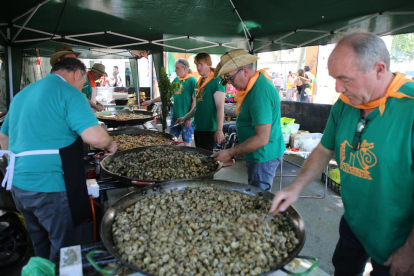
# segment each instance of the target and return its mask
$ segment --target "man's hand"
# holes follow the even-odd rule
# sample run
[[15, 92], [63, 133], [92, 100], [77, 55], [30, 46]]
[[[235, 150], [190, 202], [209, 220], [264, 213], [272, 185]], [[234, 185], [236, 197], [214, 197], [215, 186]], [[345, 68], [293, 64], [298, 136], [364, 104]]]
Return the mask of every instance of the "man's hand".
[[105, 150], [105, 155], [109, 156], [115, 154], [117, 150], [117, 144], [113, 141], [111, 141], [109, 145]]
[[390, 273], [391, 276], [410, 276], [414, 275], [414, 246], [408, 243], [407, 243], [395, 251], [384, 264], [386, 266], [391, 266]]
[[190, 120], [186, 120], [185, 123], [185, 127], [190, 127], [192, 123], [192, 121]]
[[177, 125], [181, 124], [184, 120], [184, 118], [182, 117], [180, 118], [178, 118], [175, 123], [175, 125]]
[[230, 149], [226, 149], [228, 150], [222, 150], [213, 154], [212, 157], [214, 157], [214, 160], [217, 161], [223, 162], [223, 163], [228, 161], [232, 158], [233, 154], [232, 156]]
[[269, 212], [275, 214], [279, 213], [280, 212], [286, 211], [290, 205], [296, 201], [299, 197], [301, 190], [295, 187], [290, 186], [277, 192], [274, 198], [273, 198], [271, 207]]
[[152, 100], [147, 100], [149, 101], [145, 101], [140, 104], [143, 106], [147, 106], [152, 104]]
[[215, 135], [214, 133], [214, 138], [216, 142], [216, 143], [220, 145], [224, 139], [224, 134], [222, 130], [216, 130]]
[[99, 112], [104, 110], [104, 107], [101, 103], [97, 102], [96, 105], [95, 109]]

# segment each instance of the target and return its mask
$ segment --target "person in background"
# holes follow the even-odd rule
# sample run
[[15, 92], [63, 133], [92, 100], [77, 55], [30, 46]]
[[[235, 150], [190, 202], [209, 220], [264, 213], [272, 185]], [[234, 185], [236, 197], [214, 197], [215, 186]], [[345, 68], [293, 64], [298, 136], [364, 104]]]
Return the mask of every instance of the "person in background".
[[115, 80], [114, 87], [122, 87], [124, 86], [123, 83], [121, 76], [119, 72], [118, 66], [114, 66], [113, 68], [113, 72], [114, 80]]
[[273, 200], [270, 212], [284, 211], [297, 200], [302, 190], [320, 175], [334, 155], [340, 169], [341, 190], [344, 212], [339, 225], [339, 239], [332, 260], [335, 270], [334, 275], [362, 275], [367, 262], [370, 257], [373, 270], [370, 275], [414, 275], [414, 140], [413, 136], [414, 114], [414, 82], [406, 79], [404, 74], [390, 72], [390, 55], [383, 40], [375, 34], [354, 32], [344, 35], [336, 45], [328, 60], [329, 75], [336, 80], [336, 91], [342, 94], [332, 108], [321, 142], [312, 152], [305, 162], [296, 178], [290, 186], [278, 192]]
[[287, 101], [292, 101], [294, 92], [292, 91], [294, 91], [293, 87], [294, 79], [294, 74], [292, 74], [289, 70], [289, 73], [287, 83]]
[[176, 123], [180, 123], [188, 120], [194, 117], [194, 138], [196, 147], [202, 148], [211, 151], [213, 151], [215, 144], [221, 145], [224, 138], [223, 130], [224, 114], [224, 101], [225, 95], [224, 86], [220, 82], [220, 78], [214, 78], [214, 70], [212, 67], [212, 62], [211, 57], [208, 53], [202, 52], [196, 55], [194, 61], [197, 67], [197, 70], [200, 75], [197, 85], [196, 100], [196, 106], [186, 115], [178, 119]]
[[310, 68], [309, 66], [305, 66], [304, 68], [306, 80], [305, 81], [307, 87], [309, 92], [308, 93], [309, 101], [307, 102], [313, 102], [315, 95], [316, 97], [317, 91], [317, 86], [316, 77], [310, 72]]
[[288, 78], [292, 76], [292, 72], [290, 70], [287, 77]]
[[[286, 149], [284, 143], [280, 122], [281, 118], [280, 99], [272, 82], [271, 78], [264, 69], [257, 71], [253, 69], [254, 64], [259, 58], [248, 53], [243, 49], [238, 49], [229, 52], [221, 57], [221, 60], [215, 72], [215, 76], [222, 77], [224, 82], [231, 83], [238, 91], [236, 98], [237, 105], [236, 110], [237, 117], [236, 122], [237, 135], [240, 142], [238, 146], [223, 150], [213, 154], [215, 160], [224, 162], [228, 160], [233, 156], [244, 154], [248, 171], [248, 182], [257, 187], [262, 189], [266, 189], [272, 186], [275, 172], [280, 163], [283, 153]], [[261, 183], [253, 180], [259, 180], [269, 184]]]
[[91, 106], [92, 110], [94, 113], [102, 111], [104, 108], [102, 104], [97, 101], [96, 102], [97, 90], [97, 85], [96, 81], [99, 80], [102, 76], [106, 77], [108, 76], [106, 72], [105, 71], [105, 66], [102, 64], [96, 63], [91, 67], [93, 68], [89, 68], [89, 72], [87, 74], [86, 81], [84, 86], [82, 90], [82, 92], [88, 100], [90, 106]]
[[91, 218], [91, 211], [85, 177], [83, 141], [97, 148], [106, 150], [106, 155], [113, 155], [117, 149], [116, 143], [112, 141], [107, 133], [100, 125], [84, 97], [80, 92], [85, 82], [86, 69], [84, 64], [76, 58], [65, 58], [53, 64], [51, 73], [44, 78], [27, 86], [15, 96], [2, 126], [0, 134], [1, 154], [8, 153], [11, 161], [15, 157], [14, 167], [8, 166], [7, 187], [11, 192], [17, 209], [24, 217], [29, 235], [33, 243], [35, 255], [53, 261], [60, 248], [80, 244], [82, 233], [82, 225]]
[[[170, 132], [173, 135], [178, 138], [181, 133], [183, 139], [187, 146], [191, 146], [192, 136], [194, 131], [194, 127], [191, 118], [182, 124], [176, 124], [177, 119], [184, 116], [194, 108], [196, 104], [195, 93], [197, 85], [197, 81], [193, 75], [187, 60], [183, 59], [178, 59], [175, 63], [175, 71], [177, 75], [173, 82], [178, 82], [180, 85], [178, 89], [174, 92], [173, 99], [174, 103], [172, 113]], [[143, 106], [147, 106], [157, 102], [161, 102], [161, 97], [159, 97], [146, 101], [142, 103]]]
[[[226, 89], [225, 102], [228, 103], [234, 103], [234, 99], [237, 94], [237, 91], [232, 84], [228, 84], [226, 85]], [[226, 116], [226, 121], [229, 122], [231, 121], [231, 116]], [[225, 133], [225, 131], [223, 128], [223, 132]]]
[[280, 93], [282, 84], [282, 79], [279, 73], [277, 71], [274, 79], [273, 82], [276, 89], [279, 94], [280, 97]]
[[129, 69], [130, 68], [126, 68], [125, 73], [126, 82], [126, 86], [130, 86], [130, 77], [131, 73]]
[[81, 55], [81, 53], [75, 52], [74, 52], [70, 46], [66, 44], [64, 44], [57, 46], [55, 49], [55, 53], [51, 56], [50, 61], [51, 66], [52, 66], [58, 61], [59, 61], [64, 58], [76, 58]]
[[296, 91], [297, 101], [300, 102], [307, 102], [308, 98], [306, 92], [305, 93], [306, 86], [305, 82], [304, 71], [301, 69], [299, 69], [297, 73], [297, 75], [298, 75], [294, 81], [293, 86]]

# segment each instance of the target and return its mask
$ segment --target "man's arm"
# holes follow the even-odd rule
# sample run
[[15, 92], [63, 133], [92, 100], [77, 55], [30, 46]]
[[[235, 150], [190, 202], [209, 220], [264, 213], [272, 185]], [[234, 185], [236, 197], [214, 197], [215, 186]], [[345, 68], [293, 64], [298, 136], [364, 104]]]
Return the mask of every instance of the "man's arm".
[[298, 175], [290, 186], [277, 192], [273, 199], [271, 208], [269, 213], [276, 213], [280, 211], [284, 211], [294, 202], [299, 198], [299, 195], [304, 188], [306, 187], [321, 174], [326, 167], [330, 160], [334, 154], [334, 151], [325, 148], [320, 142], [306, 160], [298, 174]]
[[[192, 101], [190, 109], [190, 111], [194, 109], [196, 104], [196, 99], [193, 95], [192, 97]], [[191, 126], [192, 122], [190, 118], [189, 120], [186, 120], [185, 123], [185, 127], [187, 127]]]
[[217, 111], [216, 117], [217, 121], [216, 131], [214, 135], [215, 140], [219, 145], [224, 139], [223, 129], [224, 115], [224, 101], [225, 95], [226, 94], [221, 91], [216, 91], [213, 96], [214, 96], [214, 99]]
[[9, 137], [1, 132], [0, 133], [0, 141], [1, 149], [4, 150], [8, 150], [9, 146]]
[[195, 107], [183, 117], [179, 118], [177, 118], [176, 123], [177, 124], [179, 124], [188, 120], [189, 120], [194, 117], [195, 109]]
[[405, 244], [393, 253], [385, 263], [384, 266], [391, 266], [390, 273], [391, 276], [400, 275], [414, 275], [414, 224]]
[[154, 99], [142, 102], [141, 106], [142, 105], [143, 106], [147, 106], [157, 102], [161, 102], [161, 97], [156, 97], [158, 98], [154, 98]]
[[233, 156], [249, 153], [254, 151], [268, 144], [271, 130], [271, 124], [264, 124], [260, 125], [256, 125], [255, 130], [256, 134], [245, 141], [241, 144], [233, 148], [228, 149], [220, 151], [212, 155], [218, 161], [225, 162], [229, 160]]
[[106, 131], [99, 125], [95, 125], [86, 129], [81, 133], [81, 137], [85, 143], [89, 144], [98, 149], [105, 149], [106, 151], [105, 155], [112, 155], [116, 152], [117, 148], [117, 146], [115, 142], [111, 139]]

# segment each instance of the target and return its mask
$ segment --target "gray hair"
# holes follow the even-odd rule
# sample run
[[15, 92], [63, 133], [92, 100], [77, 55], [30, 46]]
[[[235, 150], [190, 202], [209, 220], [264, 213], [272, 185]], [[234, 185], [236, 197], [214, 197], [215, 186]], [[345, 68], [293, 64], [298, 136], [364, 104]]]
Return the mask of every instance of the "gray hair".
[[188, 72], [188, 73], [192, 73], [192, 69], [191, 71], [189, 63], [186, 59], [178, 59], [175, 63], [175, 65], [179, 64], [183, 65], [181, 66], [187, 68]]
[[391, 70], [390, 69], [390, 55], [388, 50], [383, 40], [375, 34], [367, 32], [354, 32], [350, 33], [347, 33], [336, 38], [337, 42], [336, 48], [339, 45], [347, 45], [351, 46], [355, 53], [357, 57], [357, 62], [360, 70], [364, 73], [366, 73], [373, 68], [374, 65], [378, 62], [385, 62], [387, 71]]
[[240, 67], [241, 68], [246, 68], [252, 71], [254, 70], [254, 63], [250, 63], [252, 64], [248, 64]]
[[63, 58], [65, 59], [61, 59], [53, 65], [51, 72], [52, 73], [53, 73], [60, 70], [64, 70], [70, 73], [73, 72], [77, 72], [75, 71], [80, 70], [83, 77], [86, 73], [86, 68], [84, 64], [78, 59], [74, 58]]

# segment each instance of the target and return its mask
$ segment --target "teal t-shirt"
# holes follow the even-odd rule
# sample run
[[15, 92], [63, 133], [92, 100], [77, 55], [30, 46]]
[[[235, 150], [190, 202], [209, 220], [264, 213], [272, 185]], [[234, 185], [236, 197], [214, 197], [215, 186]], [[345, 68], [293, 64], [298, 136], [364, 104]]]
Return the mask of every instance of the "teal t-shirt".
[[[217, 125], [217, 111], [215, 102], [214, 97], [214, 92], [219, 91], [225, 93], [225, 90], [224, 86], [220, 84], [220, 78], [215, 78], [210, 81], [198, 92], [196, 92], [196, 103], [194, 121], [194, 129], [197, 131], [211, 131], [215, 132]], [[200, 85], [204, 84], [202, 81]]]
[[[34, 150], [59, 149], [71, 145], [85, 129], [99, 124], [91, 109], [85, 96], [77, 89], [54, 74], [49, 74], [44, 78], [26, 87], [13, 98], [9, 111], [1, 128], [1, 132], [9, 137], [9, 150], [15, 153]], [[63, 176], [61, 159], [59, 154], [54, 155], [41, 155], [17, 157], [15, 167], [13, 185], [24, 190], [38, 192], [59, 192], [66, 191]]]
[[185, 80], [179, 80], [177, 76], [173, 82], [177, 82], [181, 85], [176, 90], [173, 95], [174, 103], [172, 116], [176, 119], [184, 116], [191, 110], [192, 97], [195, 96], [195, 90], [197, 87], [197, 81], [193, 76]]
[[[414, 223], [414, 164], [413, 160], [414, 144], [414, 99], [406, 98], [387, 98], [385, 110], [381, 117], [378, 107], [366, 117], [367, 123], [361, 135], [361, 150], [353, 151], [352, 145], [357, 123], [361, 116], [359, 109], [338, 100], [332, 108], [321, 142], [324, 147], [335, 152], [335, 157], [340, 168], [341, 188], [341, 193], [344, 206], [344, 216], [352, 230], [361, 242], [369, 255], [377, 262], [381, 264], [385, 262], [393, 252], [404, 244]], [[414, 97], [414, 83], [407, 83], [397, 91]]]
[[284, 143], [283, 137], [280, 124], [281, 115], [279, 95], [272, 82], [264, 77], [261, 73], [256, 82], [245, 98], [240, 109], [236, 122], [237, 135], [241, 143], [248, 139], [256, 134], [255, 125], [271, 124], [271, 131], [268, 144], [250, 153], [245, 154], [245, 158], [252, 162], [266, 162], [281, 157], [286, 149]]

